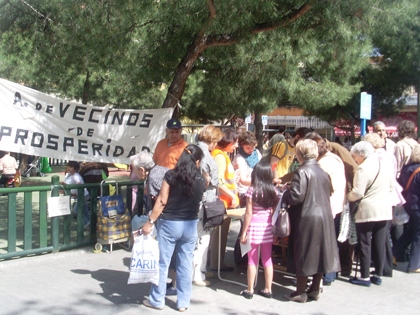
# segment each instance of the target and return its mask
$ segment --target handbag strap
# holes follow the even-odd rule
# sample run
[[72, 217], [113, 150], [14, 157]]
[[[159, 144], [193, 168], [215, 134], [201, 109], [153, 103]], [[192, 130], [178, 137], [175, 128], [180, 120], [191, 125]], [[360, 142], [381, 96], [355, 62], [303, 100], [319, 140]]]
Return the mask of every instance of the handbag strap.
[[409, 191], [408, 190], [411, 184], [414, 179], [415, 175], [420, 172], [420, 167], [416, 169], [411, 175], [406, 185], [405, 190], [405, 191]]
[[[378, 160], [379, 164], [378, 172], [377, 173], [374, 179], [370, 185], [366, 188], [364, 196], [365, 196], [369, 189], [372, 187], [376, 180], [379, 174], [381, 166], [380, 160]], [[363, 196], [362, 199], [364, 198]]]
[[59, 188], [60, 187], [63, 189], [64, 193], [64, 195], [68, 195], [66, 194], [66, 190], [64, 186], [65, 185], [59, 184], [57, 185], [51, 185], [51, 194], [53, 190], [53, 189], [57, 187]]

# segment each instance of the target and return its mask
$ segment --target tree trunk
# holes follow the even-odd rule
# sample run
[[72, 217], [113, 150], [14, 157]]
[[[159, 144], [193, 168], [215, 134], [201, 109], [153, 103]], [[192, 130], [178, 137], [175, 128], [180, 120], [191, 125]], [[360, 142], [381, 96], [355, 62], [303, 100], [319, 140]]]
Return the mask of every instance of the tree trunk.
[[193, 43], [189, 46], [186, 54], [179, 64], [176, 70], [174, 77], [170, 86], [166, 97], [163, 104], [162, 108], [175, 108], [173, 116], [175, 117], [179, 117], [179, 107], [177, 107], [178, 103], [181, 103], [181, 99], [185, 90], [187, 80], [196, 61], [206, 47], [206, 40], [201, 35], [197, 35], [197, 36]]
[[89, 99], [90, 81], [90, 74], [89, 69], [87, 72], [85, 81], [83, 89], [82, 104], [87, 104], [87, 103]]

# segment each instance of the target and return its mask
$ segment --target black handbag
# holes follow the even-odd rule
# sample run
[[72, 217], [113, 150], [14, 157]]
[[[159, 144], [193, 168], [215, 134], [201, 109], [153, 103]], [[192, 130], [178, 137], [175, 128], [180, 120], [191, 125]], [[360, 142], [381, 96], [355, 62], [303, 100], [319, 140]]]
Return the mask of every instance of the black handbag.
[[224, 217], [226, 213], [226, 209], [224, 203], [218, 197], [215, 201], [209, 202], [204, 202], [203, 205], [204, 209], [203, 222], [203, 228], [205, 229], [209, 229], [214, 227], [219, 226], [222, 224]]

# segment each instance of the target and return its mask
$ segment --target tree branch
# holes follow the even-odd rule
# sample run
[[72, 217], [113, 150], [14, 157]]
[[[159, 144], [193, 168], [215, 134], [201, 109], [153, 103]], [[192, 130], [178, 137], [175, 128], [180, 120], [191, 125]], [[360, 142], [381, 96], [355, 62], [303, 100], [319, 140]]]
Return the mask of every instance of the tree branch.
[[214, 1], [215, 0], [207, 0], [207, 2], [210, 14], [209, 12], [209, 18], [214, 19], [216, 16], [216, 7]]
[[204, 24], [200, 30], [197, 35], [197, 37], [204, 37], [205, 35], [205, 33], [208, 28], [213, 22], [217, 15], [216, 7], [214, 1], [215, 0], [207, 0], [207, 3], [209, 11], [209, 15], [207, 20]]
[[308, 11], [312, 8], [316, 0], [309, 0], [299, 8], [293, 11], [289, 14], [284, 17], [280, 20], [276, 22], [268, 23], [257, 24], [251, 32], [255, 34], [262, 32], [269, 31], [284, 27], [290, 24], [301, 17], [302, 16]]
[[[257, 33], [269, 31], [288, 26], [308, 12], [313, 6], [316, 0], [309, 0], [300, 7], [278, 21], [274, 22], [258, 24], [251, 30], [251, 34], [257, 34]], [[240, 38], [239, 38], [233, 34], [227, 34], [223, 35], [213, 35], [205, 37], [205, 48], [209, 47], [234, 45], [240, 42]], [[209, 8], [211, 17], [214, 20], [216, 12], [212, 17], [212, 12], [209, 4]], [[214, 7], [214, 4], [212, 0], [208, 0], [208, 3], [212, 3]], [[204, 32], [205, 27], [201, 30]]]
[[51, 22], [53, 21], [50, 18], [45, 16], [39, 12], [33, 7], [25, 1], [23, 0], [20, 1], [29, 7], [36, 13], [45, 19]]

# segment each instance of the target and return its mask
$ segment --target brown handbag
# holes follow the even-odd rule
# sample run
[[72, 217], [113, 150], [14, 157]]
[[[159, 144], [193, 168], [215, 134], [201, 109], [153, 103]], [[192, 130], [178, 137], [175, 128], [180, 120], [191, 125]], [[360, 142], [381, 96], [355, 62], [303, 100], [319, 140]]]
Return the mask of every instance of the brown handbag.
[[[290, 235], [290, 221], [288, 212], [287, 212], [285, 204], [281, 204], [281, 207], [278, 206], [278, 216], [275, 223], [272, 228], [273, 235], [282, 238], [286, 237]], [[280, 201], [279, 204], [280, 206]]]

